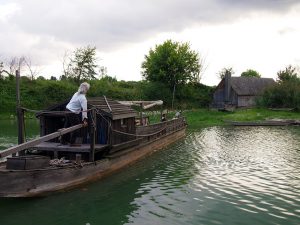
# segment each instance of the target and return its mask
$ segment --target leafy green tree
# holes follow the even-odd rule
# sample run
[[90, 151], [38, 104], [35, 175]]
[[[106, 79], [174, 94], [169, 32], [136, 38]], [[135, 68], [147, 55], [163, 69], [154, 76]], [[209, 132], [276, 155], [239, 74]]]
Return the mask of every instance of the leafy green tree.
[[291, 81], [295, 81], [299, 80], [298, 75], [296, 71], [297, 69], [294, 67], [290, 65], [288, 66], [283, 70], [281, 70], [277, 72], [278, 80], [280, 82]]
[[69, 78], [74, 79], [75, 82], [79, 83], [83, 80], [89, 80], [96, 79], [96, 74], [97, 76], [96, 70], [98, 66], [96, 62], [97, 62], [96, 53], [96, 47], [92, 47], [89, 46], [81, 48], [77, 48], [69, 58], [69, 62], [67, 64], [64, 60], [64, 74], [66, 78]]
[[241, 76], [244, 77], [256, 77], [260, 78], [261, 76], [257, 71], [250, 69], [247, 70], [241, 73]]
[[148, 55], [145, 55], [145, 60], [142, 64], [142, 74], [145, 79], [149, 81], [156, 82], [160, 82], [166, 84], [171, 88], [179, 84], [185, 84], [191, 82], [199, 82], [200, 77], [200, 73], [203, 67], [203, 66], [200, 62], [200, 58], [199, 54], [195, 51], [191, 50], [189, 43], [184, 43], [174, 42], [170, 40], [166, 40], [162, 45], [156, 45], [155, 49], [150, 49]]
[[231, 75], [235, 73], [236, 72], [234, 72], [232, 67], [228, 67], [228, 68], [225, 67], [221, 69], [218, 73], [219, 74], [217, 74], [220, 79], [223, 79], [224, 78], [226, 73], [230, 73]]

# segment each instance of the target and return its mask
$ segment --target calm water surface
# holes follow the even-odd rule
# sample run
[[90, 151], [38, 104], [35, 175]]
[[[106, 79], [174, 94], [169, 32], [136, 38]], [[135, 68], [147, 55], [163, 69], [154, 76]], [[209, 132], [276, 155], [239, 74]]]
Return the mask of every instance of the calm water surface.
[[[58, 193], [47, 197], [26, 199], [0, 199], [0, 225], [41, 225], [86, 225], [151, 224], [171, 225], [176, 224], [206, 224], [226, 224], [230, 225], [239, 224], [300, 224], [300, 127], [280, 128], [254, 127], [244, 128], [222, 127], [208, 127], [195, 130], [189, 130], [185, 139], [179, 141], [175, 144], [144, 159], [120, 172], [99, 181], [74, 190]], [[2, 130], [0, 133], [1, 147], [12, 144], [16, 138]], [[32, 122], [32, 132], [33, 136], [38, 133], [37, 125]]]

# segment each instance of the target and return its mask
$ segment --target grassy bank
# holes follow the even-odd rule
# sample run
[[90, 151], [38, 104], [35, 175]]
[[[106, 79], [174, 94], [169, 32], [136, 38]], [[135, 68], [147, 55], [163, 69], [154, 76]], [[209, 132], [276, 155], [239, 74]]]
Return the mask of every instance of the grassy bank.
[[183, 115], [186, 117], [189, 127], [194, 128], [204, 126], [224, 125], [227, 123], [223, 122], [227, 120], [236, 121], [260, 121], [268, 119], [300, 119], [300, 112], [280, 111], [274, 111], [267, 109], [241, 109], [234, 112], [227, 112], [213, 111], [206, 109], [196, 109], [194, 110], [188, 110], [183, 112]]

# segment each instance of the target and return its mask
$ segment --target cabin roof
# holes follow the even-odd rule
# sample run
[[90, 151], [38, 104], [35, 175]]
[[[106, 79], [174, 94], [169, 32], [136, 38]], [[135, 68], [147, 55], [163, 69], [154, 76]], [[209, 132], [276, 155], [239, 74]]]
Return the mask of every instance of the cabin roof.
[[[104, 115], [109, 117], [113, 120], [121, 119], [126, 118], [135, 117], [137, 116], [137, 112], [130, 107], [130, 106], [122, 104], [117, 101], [104, 97], [90, 97], [92, 98], [87, 98], [88, 108], [89, 109], [94, 108], [98, 109], [98, 112]], [[56, 115], [61, 115], [61, 113], [60, 112], [65, 110], [65, 108], [68, 103], [70, 99], [69, 99], [57, 104], [51, 106], [45, 110], [37, 113], [36, 116], [38, 117], [44, 115], [50, 115], [52, 111], [53, 113], [51, 114]]]
[[275, 81], [271, 78], [266, 78], [248, 77], [231, 77], [231, 86], [235, 92], [239, 95], [258, 95], [262, 93], [265, 88], [274, 84], [275, 84]]
[[103, 97], [95, 97], [93, 98], [87, 98], [88, 102], [88, 108], [96, 108], [103, 112], [105, 115], [110, 116], [113, 120], [132, 117], [138, 116], [137, 115], [136, 111], [131, 108], [130, 106], [122, 104], [117, 101]]

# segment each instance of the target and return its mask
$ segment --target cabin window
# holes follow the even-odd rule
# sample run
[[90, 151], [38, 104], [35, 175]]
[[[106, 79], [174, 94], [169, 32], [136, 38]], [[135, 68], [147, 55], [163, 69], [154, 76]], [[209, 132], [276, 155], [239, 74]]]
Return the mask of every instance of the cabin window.
[[121, 126], [122, 128], [126, 127], [125, 120], [126, 119], [121, 119]]

